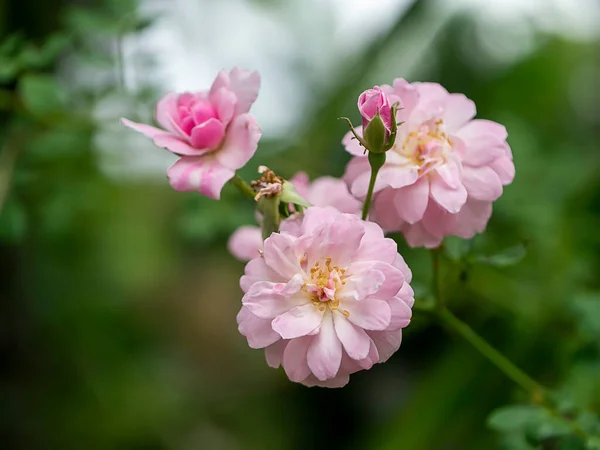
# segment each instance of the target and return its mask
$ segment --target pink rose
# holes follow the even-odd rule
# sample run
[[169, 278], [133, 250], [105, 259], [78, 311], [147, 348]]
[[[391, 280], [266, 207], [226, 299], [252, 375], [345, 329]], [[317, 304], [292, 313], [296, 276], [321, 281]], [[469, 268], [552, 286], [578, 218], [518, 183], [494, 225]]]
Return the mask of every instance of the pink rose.
[[[382, 89], [392, 103], [400, 102], [402, 109], [398, 110], [396, 119], [405, 123], [398, 128], [395, 144], [386, 154], [387, 160], [378, 175], [374, 190], [375, 194], [370, 217], [377, 222], [387, 231], [401, 231], [411, 246], [437, 247], [448, 234], [469, 238], [484, 230], [491, 215], [492, 203], [502, 194], [503, 186], [512, 183], [515, 171], [510, 148], [506, 141], [507, 133], [505, 128], [497, 123], [481, 119], [473, 120], [476, 111], [474, 103], [461, 94], [450, 94], [437, 83], [409, 83], [402, 79], [395, 79], [393, 86], [383, 85]], [[371, 169], [361, 147], [348, 132], [343, 141], [347, 151], [355, 156], [348, 165], [344, 176], [354, 196], [362, 199], [366, 197]]]
[[179, 94], [169, 93], [158, 102], [156, 109], [156, 120], [162, 129], [121, 119], [123, 124], [151, 138], [156, 146], [167, 149], [181, 157], [167, 171], [172, 187], [179, 191], [197, 191], [211, 198], [218, 199], [222, 188], [227, 181], [232, 178], [236, 170], [244, 166], [256, 151], [261, 132], [254, 117], [247, 113], [257, 97], [260, 84], [259, 73], [234, 68], [230, 73], [221, 70], [209, 91]]
[[[306, 173], [298, 171], [290, 180], [299, 195], [315, 206], [332, 206], [342, 212], [359, 215], [362, 204], [349, 193], [347, 185], [343, 180], [326, 176], [318, 178], [311, 183]], [[228, 242], [228, 247], [233, 256], [242, 261], [248, 261], [256, 257], [263, 246], [263, 241], [260, 228], [256, 226], [241, 226], [233, 233]], [[295, 220], [294, 217], [287, 220]]]
[[390, 104], [387, 96], [378, 85], [373, 88], [365, 91], [358, 97], [358, 108], [362, 118], [363, 129], [365, 129], [375, 116], [379, 113], [387, 132], [387, 137], [392, 129], [392, 113]]
[[331, 207], [309, 207], [304, 216], [299, 216], [292, 227], [282, 226], [281, 233], [274, 233], [264, 241], [263, 255], [255, 257], [247, 265], [240, 284], [245, 294], [238, 318], [239, 330], [252, 348], [264, 348], [268, 365], [275, 368], [282, 365], [289, 379], [309, 386], [344, 387], [352, 373], [370, 368], [376, 363], [386, 361], [400, 346], [403, 328], [410, 323], [414, 295], [410, 286], [411, 272], [400, 255], [393, 240], [385, 238], [380, 227], [375, 223], [362, 221], [356, 215], [342, 213]]

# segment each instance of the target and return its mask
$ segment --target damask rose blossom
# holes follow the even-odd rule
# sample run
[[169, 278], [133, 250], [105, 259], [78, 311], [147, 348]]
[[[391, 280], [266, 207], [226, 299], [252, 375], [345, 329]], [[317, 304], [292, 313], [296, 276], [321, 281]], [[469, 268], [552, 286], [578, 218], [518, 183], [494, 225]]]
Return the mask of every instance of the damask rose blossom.
[[167, 149], [181, 157], [166, 171], [172, 186], [177, 191], [197, 191], [210, 198], [219, 199], [221, 190], [225, 183], [234, 176], [235, 170], [244, 166], [256, 151], [261, 132], [254, 117], [248, 113], [252, 103], [256, 100], [260, 84], [260, 78], [258, 73], [235, 68], [229, 72], [221, 71], [208, 91], [193, 93], [169, 93], [158, 102], [156, 109], [156, 120], [162, 129], [121, 119], [124, 125], [151, 138], [156, 146]]
[[[381, 87], [392, 104], [399, 102], [396, 120], [404, 123], [398, 129], [394, 146], [386, 153], [386, 162], [379, 173], [374, 190], [375, 195], [370, 217], [377, 222], [387, 231], [401, 231], [411, 246], [437, 247], [447, 234], [469, 238], [484, 230], [491, 215], [492, 203], [502, 195], [504, 185], [512, 183], [515, 171], [510, 148], [506, 141], [507, 133], [503, 125], [487, 120], [473, 119], [476, 112], [474, 103], [462, 94], [450, 94], [437, 83], [409, 83], [402, 79], [395, 79], [393, 86], [385, 85]], [[366, 197], [370, 174], [368, 159], [362, 155], [364, 150], [348, 132], [343, 141], [347, 151], [356, 156], [348, 164], [344, 178], [355, 196], [362, 199]]]
[[[311, 184], [307, 174], [299, 171], [290, 181], [293, 185], [297, 193], [314, 206], [332, 206], [344, 213], [359, 214], [362, 204], [349, 193], [347, 185], [343, 180], [327, 176], [317, 178]], [[233, 256], [242, 261], [249, 261], [257, 256], [263, 245], [263, 241], [260, 228], [256, 226], [241, 226], [233, 233], [228, 242], [228, 247]]]
[[409, 325], [414, 294], [410, 286], [411, 272], [400, 255], [393, 240], [385, 238], [381, 229], [377, 224], [360, 220], [356, 215], [342, 213], [331, 207], [310, 207], [293, 222], [283, 221], [281, 233], [274, 233], [264, 241], [263, 254], [248, 262], [240, 284], [243, 291], [242, 308], [238, 315], [239, 330], [252, 348], [264, 348], [268, 365], [275, 368], [282, 365], [290, 380], [310, 386], [341, 387], [349, 381], [349, 375], [360, 370], [371, 368], [375, 363], [386, 361], [400, 346], [403, 328]]

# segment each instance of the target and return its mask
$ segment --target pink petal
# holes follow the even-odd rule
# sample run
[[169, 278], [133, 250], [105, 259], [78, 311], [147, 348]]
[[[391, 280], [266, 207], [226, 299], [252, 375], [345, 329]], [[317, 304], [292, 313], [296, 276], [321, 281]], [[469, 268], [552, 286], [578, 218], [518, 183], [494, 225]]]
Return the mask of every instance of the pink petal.
[[223, 146], [221, 150], [217, 152], [216, 157], [224, 166], [236, 170], [244, 166], [252, 157], [256, 151], [262, 133], [254, 118], [250, 115], [244, 114], [234, 118], [228, 128]]
[[152, 139], [155, 145], [160, 148], [164, 148], [179, 155], [199, 156], [207, 152], [200, 150], [194, 148], [186, 141], [170, 133], [148, 125], [132, 122], [127, 119], [122, 118], [121, 123], [129, 128], [141, 133]]
[[248, 261], [259, 256], [263, 246], [263, 241], [260, 228], [256, 226], [241, 226], [230, 237], [227, 245], [230, 252], [234, 257], [241, 261]]
[[225, 132], [225, 127], [218, 119], [212, 118], [205, 122], [194, 127], [191, 132], [191, 142], [194, 147], [200, 149], [208, 149], [212, 150], [217, 148], [223, 139]]
[[444, 238], [440, 237], [436, 237], [426, 230], [421, 221], [411, 225], [407, 225], [403, 230], [404, 236], [409, 246], [413, 247], [419, 247], [434, 248], [439, 246]]
[[[360, 219], [352, 215], [346, 215], [345, 219], [331, 223], [325, 223], [316, 229], [310, 238], [310, 242], [306, 249], [308, 256], [308, 265], [310, 267], [323, 256], [331, 257], [335, 264], [341, 267], [345, 267], [350, 263], [360, 244], [365, 231]], [[305, 221], [309, 219], [309, 216], [312, 211], [309, 209], [306, 214]]]
[[273, 233], [270, 237], [265, 240], [263, 246], [263, 255], [265, 263], [275, 272], [279, 274], [285, 278], [290, 279], [295, 275], [302, 272], [299, 260], [294, 251], [294, 238], [288, 235], [279, 233]]
[[230, 73], [230, 87], [236, 96], [237, 98], [237, 103], [236, 114], [240, 114], [247, 113], [254, 102], [257, 99], [260, 86], [260, 76], [258, 72], [239, 69], [236, 66]]
[[[397, 254], [397, 243], [393, 240], [382, 236], [381, 239], [368, 240], [363, 238], [361, 245], [354, 258], [354, 261], [370, 261], [377, 260], [393, 262]], [[367, 223], [372, 224], [372, 221]]]
[[362, 359], [366, 358], [369, 352], [370, 344], [370, 338], [363, 329], [358, 327], [349, 321], [339, 312], [339, 311], [333, 312], [333, 319], [336, 333], [345, 350], [352, 359]]
[[408, 306], [412, 308], [414, 304], [414, 291], [410, 285], [406, 281], [396, 296], [406, 303], [407, 305]]
[[400, 254], [397, 254], [395, 259], [392, 264], [392, 265], [400, 270], [401, 270], [404, 275], [406, 283], [410, 283], [412, 279], [412, 273], [410, 269], [403, 258]]
[[173, 92], [169, 92], [157, 102], [155, 113], [156, 120], [160, 126], [172, 133], [176, 134], [179, 132], [178, 128], [172, 126], [173, 121], [178, 117], [177, 102], [178, 93]]
[[216, 110], [218, 118], [224, 125], [228, 125], [230, 123], [234, 116], [237, 103], [237, 97], [233, 92], [226, 88], [219, 88], [211, 98], [212, 103]]
[[[387, 187], [396, 188], [401, 188], [415, 183], [419, 177], [418, 172], [418, 166], [414, 165], [408, 166], [384, 166], [377, 176], [373, 192], [377, 192]], [[351, 191], [354, 196], [361, 198], [365, 197], [368, 191], [368, 187], [370, 182], [370, 170], [358, 176], [351, 185]]]
[[266, 347], [280, 340], [280, 336], [271, 328], [271, 319], [262, 319], [255, 316], [245, 307], [242, 307], [237, 317], [238, 329], [241, 334], [247, 338], [248, 344], [251, 348], [257, 349]]
[[289, 180], [295, 188], [297, 193], [304, 198], [308, 200], [309, 192], [310, 180], [308, 174], [302, 171], [298, 172]]
[[311, 371], [307, 363], [307, 352], [309, 347], [315, 338], [312, 336], [306, 336], [289, 341], [284, 351], [282, 364], [287, 375], [290, 380], [296, 382], [301, 382], [310, 375]]
[[511, 184], [515, 175], [515, 167], [513, 161], [508, 156], [503, 156], [490, 163], [490, 167], [495, 171], [503, 185]]
[[451, 133], [461, 127], [474, 117], [476, 113], [475, 103], [462, 94], [449, 94], [446, 98], [444, 108], [444, 113], [442, 118], [444, 122], [447, 132]]
[[376, 222], [380, 225], [383, 230], [387, 232], [399, 231], [402, 227], [404, 222], [399, 216], [396, 208], [390, 208], [389, 205], [393, 204], [394, 197], [399, 190], [388, 188], [386, 188], [374, 196], [373, 204], [369, 215], [370, 219]]
[[388, 301], [391, 311], [391, 318], [390, 323], [387, 329], [389, 331], [397, 330], [405, 327], [409, 325], [412, 315], [412, 311], [410, 307], [402, 300], [398, 298], [393, 298]]
[[391, 318], [391, 309], [387, 302], [381, 300], [369, 299], [358, 301], [344, 301], [343, 306], [349, 313], [348, 320], [360, 327], [367, 330], [384, 330], [389, 326]]
[[400, 347], [402, 339], [402, 332], [401, 329], [396, 331], [372, 331], [368, 333], [375, 344], [379, 353], [379, 362], [386, 362]]
[[377, 298], [386, 299], [391, 298], [397, 294], [404, 283], [405, 278], [401, 270], [398, 269], [390, 264], [378, 260], [372, 267], [372, 268], [381, 272], [385, 278], [376, 294]]
[[466, 239], [470, 239], [476, 234], [484, 231], [491, 216], [492, 212], [492, 206], [491, 202], [488, 202], [469, 199], [458, 215], [457, 220], [453, 230], [453, 234]]
[[490, 167], [483, 166], [477, 168], [465, 167], [463, 173], [463, 182], [468, 192], [469, 196], [477, 200], [490, 201], [488, 202], [494, 201], [502, 195], [502, 184], [496, 172]]
[[377, 348], [370, 338], [370, 345], [369, 352], [366, 358], [356, 361], [359, 367], [364, 370], [369, 370], [372, 366], [380, 361], [379, 353]]
[[505, 151], [506, 143], [503, 141], [499, 141], [496, 137], [488, 135], [482, 135], [476, 139], [464, 141], [464, 151], [463, 160], [466, 165], [477, 167], [481, 166], [488, 165], [493, 161], [505, 155]]
[[244, 292], [248, 292], [253, 283], [260, 281], [282, 282], [286, 279], [268, 267], [265, 263], [263, 258], [256, 258], [247, 263], [245, 269], [245, 274], [240, 281], [240, 286]]
[[265, 358], [268, 366], [274, 368], [278, 368], [282, 364], [284, 352], [289, 342], [289, 341], [280, 339], [273, 344], [265, 348]]
[[339, 388], [343, 387], [348, 384], [349, 380], [349, 374], [337, 374], [334, 378], [322, 381], [317, 379], [314, 375], [311, 375], [301, 382], [304, 385], [308, 387], [312, 387], [316, 386], [330, 388]]
[[450, 214], [438, 204], [432, 202], [426, 211], [422, 220], [421, 223], [430, 234], [438, 238], [442, 238], [452, 233], [457, 219], [457, 214]]
[[[272, 319], [285, 313], [295, 307], [308, 304], [309, 300], [308, 296], [302, 292], [295, 294], [282, 295], [278, 291], [277, 287], [284, 283], [273, 283], [265, 281], [258, 281], [251, 286], [247, 293], [243, 296], [242, 301], [243, 305], [253, 314], [259, 318], [266, 319]], [[311, 302], [309, 306], [313, 306]]]
[[196, 191], [210, 198], [219, 199], [221, 191], [226, 182], [234, 176], [234, 171], [219, 164], [211, 158], [202, 156], [198, 157], [184, 156], [177, 161], [167, 170], [167, 174], [174, 189], [178, 191]]
[[442, 178], [440, 175], [435, 172], [431, 172], [430, 177], [430, 195], [439, 205], [450, 213], [457, 213], [467, 200], [467, 189], [462, 185], [455, 189], [451, 188]]
[[430, 186], [429, 177], [424, 176], [414, 184], [395, 191], [393, 198], [393, 205], [399, 217], [403, 220], [411, 224], [421, 220], [429, 202], [429, 196]]
[[346, 283], [342, 288], [338, 290], [338, 299], [345, 301], [361, 301], [378, 292], [385, 281], [385, 275], [379, 270], [373, 269], [374, 265], [373, 262], [355, 262], [348, 267], [346, 275], [348, 275], [345, 281]]
[[480, 119], [477, 119], [470, 121], [458, 130], [457, 135], [466, 142], [473, 143], [479, 138], [483, 136], [493, 137], [498, 142], [506, 141], [508, 134], [505, 127], [498, 123], [492, 121]]
[[308, 349], [307, 356], [308, 366], [317, 379], [322, 381], [335, 377], [340, 367], [342, 355], [342, 345], [335, 332], [332, 319], [331, 314], [324, 314], [320, 331], [315, 337]]
[[273, 320], [272, 325], [273, 330], [277, 332], [284, 339], [292, 339], [307, 335], [320, 326], [323, 318], [323, 312], [319, 311], [312, 303], [308, 303], [301, 306], [297, 306], [278, 316]]
[[314, 180], [306, 194], [302, 194], [296, 187], [298, 193], [306, 199], [312, 204], [316, 206], [332, 206], [344, 213], [357, 214], [360, 212], [362, 205], [358, 200], [351, 195], [346, 184], [343, 180], [332, 177], [324, 176]]

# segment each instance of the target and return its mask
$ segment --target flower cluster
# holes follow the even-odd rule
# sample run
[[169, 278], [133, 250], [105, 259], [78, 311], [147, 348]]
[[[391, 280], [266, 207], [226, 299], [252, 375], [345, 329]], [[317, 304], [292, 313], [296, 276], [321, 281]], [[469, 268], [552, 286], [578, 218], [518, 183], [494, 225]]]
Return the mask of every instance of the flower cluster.
[[[394, 144], [386, 156], [386, 163], [379, 172], [374, 188], [374, 201], [371, 217], [387, 231], [401, 231], [410, 246], [438, 247], [445, 236], [452, 235], [469, 238], [484, 230], [491, 215], [492, 203], [502, 195], [503, 186], [512, 182], [515, 171], [510, 148], [506, 142], [507, 132], [501, 124], [485, 120], [473, 120], [476, 110], [473, 102], [461, 94], [450, 94], [437, 83], [409, 83], [402, 79], [395, 79], [393, 86], [385, 85], [380, 88], [389, 98], [388, 102], [398, 102], [401, 106], [395, 118], [403, 123], [398, 129]], [[343, 140], [346, 150], [354, 156], [347, 168], [344, 177], [353, 195], [362, 199], [366, 198], [371, 170], [363, 149], [349, 132]]]
[[410, 246], [438, 247], [449, 234], [469, 239], [486, 228], [494, 201], [500, 197], [504, 186], [513, 181], [515, 170], [505, 128], [498, 123], [474, 118], [476, 105], [462, 94], [449, 94], [441, 85], [432, 83], [410, 83], [402, 79], [367, 90], [357, 100], [363, 126], [352, 128], [341, 142], [352, 156], [342, 179], [322, 177], [310, 182], [307, 174], [299, 172], [289, 180], [260, 165], [261, 178], [248, 184], [233, 176], [255, 154], [262, 131], [248, 112], [258, 93], [260, 80], [257, 73], [237, 69], [219, 73], [210, 90], [197, 93], [168, 94], [157, 104], [156, 119], [161, 129], [123, 119], [123, 124], [151, 138], [155, 144], [181, 157], [167, 172], [173, 189], [196, 192], [218, 200], [223, 185], [230, 179], [256, 205], [258, 226], [241, 226], [231, 237], [227, 246], [235, 257], [248, 263], [240, 283], [244, 295], [237, 319], [240, 331], [252, 348], [264, 349], [269, 366], [282, 366], [290, 380], [309, 386], [343, 387], [351, 374], [387, 360], [401, 346], [402, 330], [411, 320], [414, 294], [410, 284], [412, 275], [393, 240], [385, 237], [384, 232], [400, 231]]

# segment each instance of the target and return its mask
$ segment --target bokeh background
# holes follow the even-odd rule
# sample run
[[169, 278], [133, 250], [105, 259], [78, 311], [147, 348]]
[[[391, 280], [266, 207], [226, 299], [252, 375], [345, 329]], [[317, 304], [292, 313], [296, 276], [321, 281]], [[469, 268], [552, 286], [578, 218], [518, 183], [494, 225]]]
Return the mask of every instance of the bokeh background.
[[[336, 117], [346, 115], [357, 121], [356, 98], [363, 89], [398, 78], [441, 82], [450, 92], [463, 92], [477, 103], [479, 116], [506, 124], [518, 174], [497, 203], [487, 232], [470, 243], [448, 240], [442, 275], [443, 290], [453, 311], [542, 383], [556, 390], [568, 405], [587, 410], [589, 422], [600, 410], [600, 35], [600, 8], [595, 0], [279, 0], [0, 0], [0, 409], [2, 449], [110, 450], [465, 449], [583, 449], [577, 439], [537, 439], [515, 425], [497, 432], [486, 417], [499, 407], [531, 400], [466, 343], [417, 310], [401, 347], [389, 362], [353, 376], [349, 386], [333, 391], [290, 384], [281, 370], [267, 368], [262, 352], [249, 349], [234, 323], [242, 295], [237, 283], [244, 266], [226, 252], [227, 238], [238, 225], [254, 222], [251, 206], [228, 185], [220, 202], [170, 190], [164, 171], [174, 158], [118, 124], [119, 117], [150, 121], [154, 102], [168, 90], [200, 90], [208, 87], [218, 70], [235, 66], [261, 71], [262, 89], [253, 111], [264, 131], [258, 153], [241, 175], [251, 180], [258, 164], [266, 164], [288, 178], [301, 168], [313, 177], [326, 174], [340, 176], [349, 157], [339, 143], [347, 128]], [[414, 270], [417, 295], [426, 298], [430, 277], [429, 254], [411, 249], [397, 236], [401, 252]]]

